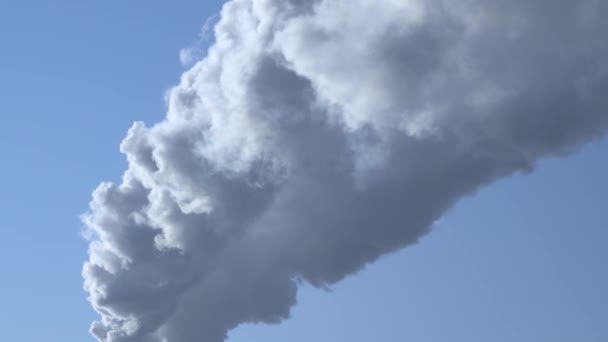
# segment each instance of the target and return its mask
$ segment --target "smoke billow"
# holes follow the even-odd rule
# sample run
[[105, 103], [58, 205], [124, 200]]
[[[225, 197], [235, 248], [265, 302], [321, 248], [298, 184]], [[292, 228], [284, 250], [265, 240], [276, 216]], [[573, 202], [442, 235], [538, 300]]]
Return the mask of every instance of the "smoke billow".
[[297, 283], [307, 282], [319, 287], [334, 284], [385, 254], [415, 243], [454, 202], [496, 179], [532, 169], [540, 157], [571, 152], [582, 143], [601, 137], [608, 127], [608, 2], [593, 0], [563, 1], [541, 0], [383, 0], [231, 0], [224, 5], [208, 55], [183, 74], [181, 83], [170, 91], [167, 118], [151, 127], [135, 122], [120, 148], [130, 162], [121, 184], [101, 184], [95, 192], [85, 222], [91, 232], [90, 259], [84, 266], [85, 287], [101, 319], [90, 330], [102, 342], [222, 342], [228, 331], [245, 322], [277, 323], [289, 317], [290, 308], [296, 303]]

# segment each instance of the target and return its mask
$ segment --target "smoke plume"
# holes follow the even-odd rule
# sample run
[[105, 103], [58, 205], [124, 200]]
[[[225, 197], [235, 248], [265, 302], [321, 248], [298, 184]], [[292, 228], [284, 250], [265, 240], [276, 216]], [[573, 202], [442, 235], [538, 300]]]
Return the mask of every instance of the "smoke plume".
[[540, 157], [569, 153], [587, 141], [601, 137], [608, 127], [608, 1], [500, 0], [234, 0], [226, 2], [214, 30], [215, 40], [204, 59], [196, 63], [170, 92], [166, 119], [150, 127], [137, 121], [130, 129], [120, 148], [130, 162], [121, 184], [102, 183], [94, 193], [89, 212], [83, 218], [91, 234], [90, 259], [82, 270], [90, 302], [102, 318], [91, 326], [92, 335], [105, 342], [222, 342], [228, 331], [245, 322], [277, 323], [289, 317], [300, 281], [320, 287], [334, 284], [385, 254], [416, 243], [454, 202], [499, 178], [532, 170]]

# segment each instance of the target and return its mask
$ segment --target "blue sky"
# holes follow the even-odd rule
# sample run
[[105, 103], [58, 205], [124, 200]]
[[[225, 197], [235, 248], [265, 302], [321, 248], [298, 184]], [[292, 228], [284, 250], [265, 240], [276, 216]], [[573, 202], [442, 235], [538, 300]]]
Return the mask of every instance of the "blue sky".
[[[0, 320], [5, 341], [93, 341], [86, 330], [96, 316], [86, 301], [80, 273], [88, 244], [79, 236], [82, 226], [77, 216], [85, 211], [92, 191], [101, 180], [118, 180], [126, 164], [117, 147], [133, 121], [141, 119], [151, 124], [164, 116], [163, 92], [178, 81], [183, 68], [179, 65], [179, 50], [194, 43], [205, 20], [219, 9], [220, 1], [76, 1], [8, 0], [0, 3], [0, 91], [3, 107], [3, 131], [0, 135], [0, 153], [4, 161], [0, 173], [4, 244], [0, 251], [3, 269]], [[502, 180], [456, 206], [420, 244], [386, 258], [334, 287], [331, 294], [303, 287], [293, 319], [280, 326], [246, 326], [231, 333], [230, 342], [293, 341], [498, 341], [562, 342], [573, 341], [602, 342], [608, 340], [608, 302], [607, 241], [608, 166], [607, 141], [599, 141], [570, 157], [545, 160], [533, 174]]]

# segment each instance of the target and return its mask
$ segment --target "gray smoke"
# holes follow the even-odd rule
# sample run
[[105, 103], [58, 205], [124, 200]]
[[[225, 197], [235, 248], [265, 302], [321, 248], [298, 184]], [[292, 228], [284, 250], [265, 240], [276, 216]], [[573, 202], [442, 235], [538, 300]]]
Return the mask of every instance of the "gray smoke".
[[167, 118], [151, 127], [135, 123], [120, 147], [130, 163], [121, 184], [101, 184], [95, 192], [85, 222], [91, 232], [90, 257], [83, 272], [92, 305], [102, 317], [90, 330], [102, 342], [222, 342], [228, 331], [245, 322], [277, 323], [289, 317], [300, 281], [322, 287], [334, 284], [385, 254], [417, 242], [456, 200], [499, 178], [532, 170], [538, 158], [571, 152], [581, 144], [602, 136], [608, 127], [608, 2], [599, 0], [461, 0], [231, 0], [224, 5], [209, 55], [183, 74], [181, 83], [170, 91]]

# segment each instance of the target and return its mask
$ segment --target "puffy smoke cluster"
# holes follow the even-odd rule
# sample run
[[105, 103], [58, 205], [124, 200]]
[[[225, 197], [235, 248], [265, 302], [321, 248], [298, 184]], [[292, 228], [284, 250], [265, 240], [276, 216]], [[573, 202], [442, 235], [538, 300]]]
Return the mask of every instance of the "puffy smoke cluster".
[[85, 222], [91, 232], [90, 259], [84, 266], [85, 287], [101, 319], [90, 330], [102, 342], [222, 342], [228, 331], [245, 322], [277, 323], [289, 317], [300, 281], [323, 287], [337, 282], [385, 254], [415, 243], [454, 202], [496, 179], [533, 168], [539, 157], [568, 153], [584, 142], [600, 137], [608, 125], [608, 1], [504, 0], [231, 0], [224, 5], [208, 55], [183, 74], [181, 83], [170, 91], [167, 118], [151, 127], [135, 122], [120, 148], [130, 162], [121, 184], [102, 183], [95, 192]]

